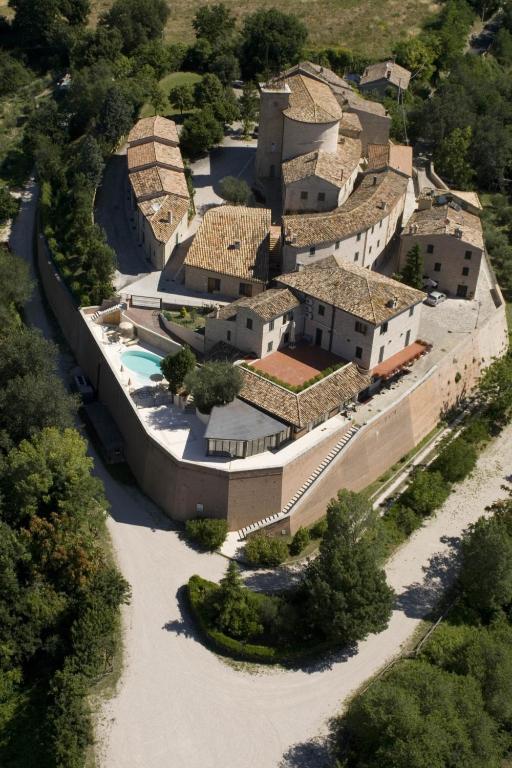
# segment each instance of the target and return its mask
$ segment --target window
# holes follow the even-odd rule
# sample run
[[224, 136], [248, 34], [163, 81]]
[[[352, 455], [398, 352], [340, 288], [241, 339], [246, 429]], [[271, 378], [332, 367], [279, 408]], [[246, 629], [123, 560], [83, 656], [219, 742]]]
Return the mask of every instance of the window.
[[358, 241], [362, 240], [361, 239], [361, 233], [358, 233], [356, 239]]
[[271, 340], [267, 345], [267, 353], [271, 352], [273, 348], [273, 343]]
[[339, 249], [340, 245], [340, 241], [337, 241], [335, 244], [335, 248], [336, 250]]
[[468, 276], [469, 274], [469, 268], [467, 267], [463, 267], [462, 271], [462, 275], [464, 276]]
[[427, 250], [426, 248], [427, 253], [431, 254], [434, 253], [434, 245], [432, 244], [427, 244]]
[[325, 306], [321, 304], [319, 304], [318, 307], [318, 315], [323, 316], [325, 315]]
[[374, 226], [372, 226], [371, 229], [371, 234], [375, 233], [374, 232]]
[[220, 291], [221, 287], [221, 283], [220, 279], [216, 278], [208, 278], [208, 284], [207, 289], [209, 293], [218, 292]]
[[358, 261], [359, 259], [359, 252], [355, 252], [354, 259], [354, 261]]
[[283, 325], [287, 323], [288, 318], [286, 313], [285, 315], [283, 315], [282, 319], [282, 323]]
[[359, 321], [356, 321], [355, 326], [355, 331], [364, 335], [366, 335], [367, 331], [367, 327], [368, 328], [366, 324]]
[[239, 294], [240, 296], [251, 297], [252, 295], [252, 288], [253, 288], [252, 284], [248, 283], [240, 283], [239, 288]]
[[464, 256], [465, 260], [471, 260], [472, 256], [472, 252], [471, 250], [467, 250], [466, 252], [465, 250], [465, 254]]
[[361, 359], [362, 357], [363, 350], [362, 349], [360, 346], [356, 346], [355, 351], [355, 356], [357, 359]]
[[379, 224], [379, 228], [382, 228], [383, 222], [383, 220], [381, 219]]
[[381, 247], [380, 246], [380, 240], [378, 240], [377, 243], [377, 248]]
[[269, 331], [275, 330], [274, 329], [274, 320], [272, 320], [271, 322], [270, 320], [269, 327]]
[[310, 247], [310, 252], [309, 250], [310, 256], [311, 256], [315, 255], [316, 251], [316, 247], [315, 246], [311, 246], [313, 247]]
[[381, 335], [385, 334], [388, 330], [388, 322], [384, 322], [380, 327], [380, 335]]
[[414, 309], [415, 309], [413, 305], [411, 308], [410, 306], [409, 313], [409, 317], [412, 317], [414, 313]]
[[288, 344], [289, 342], [289, 334], [290, 333], [286, 332], [283, 337], [283, 340], [284, 344]]
[[369, 253], [373, 252], [372, 251], [372, 247], [370, 244], [369, 249]]
[[229, 329], [227, 332], [227, 340], [228, 342], [231, 341], [231, 332]]
[[468, 287], [464, 285], [458, 285], [456, 295], [460, 298], [465, 298], [467, 297]]
[[404, 347], [405, 347], [409, 346], [410, 342], [411, 331], [409, 329], [406, 333], [405, 342]]
[[384, 357], [385, 347], [386, 346], [381, 346], [379, 351], [379, 355], [378, 362], [381, 363], [382, 363]]
[[308, 198], [308, 192], [306, 191], [301, 191], [301, 195], [300, 196], [301, 200], [307, 200]]
[[318, 195], [318, 201], [320, 202], [324, 202], [325, 200], [325, 192], [319, 192]]
[[253, 321], [251, 318], [247, 318], [246, 321], [246, 327], [248, 330], [252, 330], [253, 328]]
[[434, 271], [439, 272], [441, 271], [441, 263], [437, 262], [434, 265]]

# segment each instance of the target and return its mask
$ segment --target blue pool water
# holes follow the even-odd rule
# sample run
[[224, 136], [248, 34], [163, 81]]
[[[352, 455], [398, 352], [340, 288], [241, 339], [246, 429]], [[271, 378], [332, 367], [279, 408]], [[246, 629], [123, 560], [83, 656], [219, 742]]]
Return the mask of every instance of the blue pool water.
[[121, 357], [121, 361], [124, 367], [136, 373], [141, 377], [151, 381], [153, 376], [157, 376], [162, 377], [160, 365], [161, 357], [152, 353], [148, 352], [132, 350], [124, 352]]

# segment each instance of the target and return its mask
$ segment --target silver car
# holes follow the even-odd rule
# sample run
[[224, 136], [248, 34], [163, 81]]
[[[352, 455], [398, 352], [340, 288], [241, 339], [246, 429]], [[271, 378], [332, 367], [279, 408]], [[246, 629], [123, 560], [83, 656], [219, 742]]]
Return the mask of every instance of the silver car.
[[428, 295], [425, 301], [426, 304], [435, 307], [447, 299], [446, 294], [438, 291], [431, 291]]

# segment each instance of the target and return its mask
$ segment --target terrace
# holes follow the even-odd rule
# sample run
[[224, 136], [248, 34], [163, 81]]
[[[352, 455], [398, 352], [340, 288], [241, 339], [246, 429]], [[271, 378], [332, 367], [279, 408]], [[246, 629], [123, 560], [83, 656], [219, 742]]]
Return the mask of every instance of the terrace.
[[259, 372], [293, 388], [300, 387], [309, 381], [328, 369], [333, 369], [347, 363], [343, 359], [319, 347], [304, 343], [297, 343], [295, 348], [286, 348], [274, 352], [259, 360], [250, 363], [250, 366]]

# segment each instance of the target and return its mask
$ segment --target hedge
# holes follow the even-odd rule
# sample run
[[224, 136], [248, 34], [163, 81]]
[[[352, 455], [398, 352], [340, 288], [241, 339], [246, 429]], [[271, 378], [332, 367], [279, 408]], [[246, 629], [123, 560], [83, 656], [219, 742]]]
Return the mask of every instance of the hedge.
[[331, 643], [325, 642], [314, 645], [304, 645], [281, 649], [270, 646], [247, 643], [236, 640], [209, 626], [208, 618], [203, 605], [204, 599], [207, 593], [217, 588], [217, 584], [209, 581], [197, 575], [193, 575], [188, 582], [186, 594], [190, 611], [194, 620], [202, 635], [206, 645], [219, 654], [227, 656], [236, 660], [270, 664], [287, 664], [324, 655], [338, 649]]

